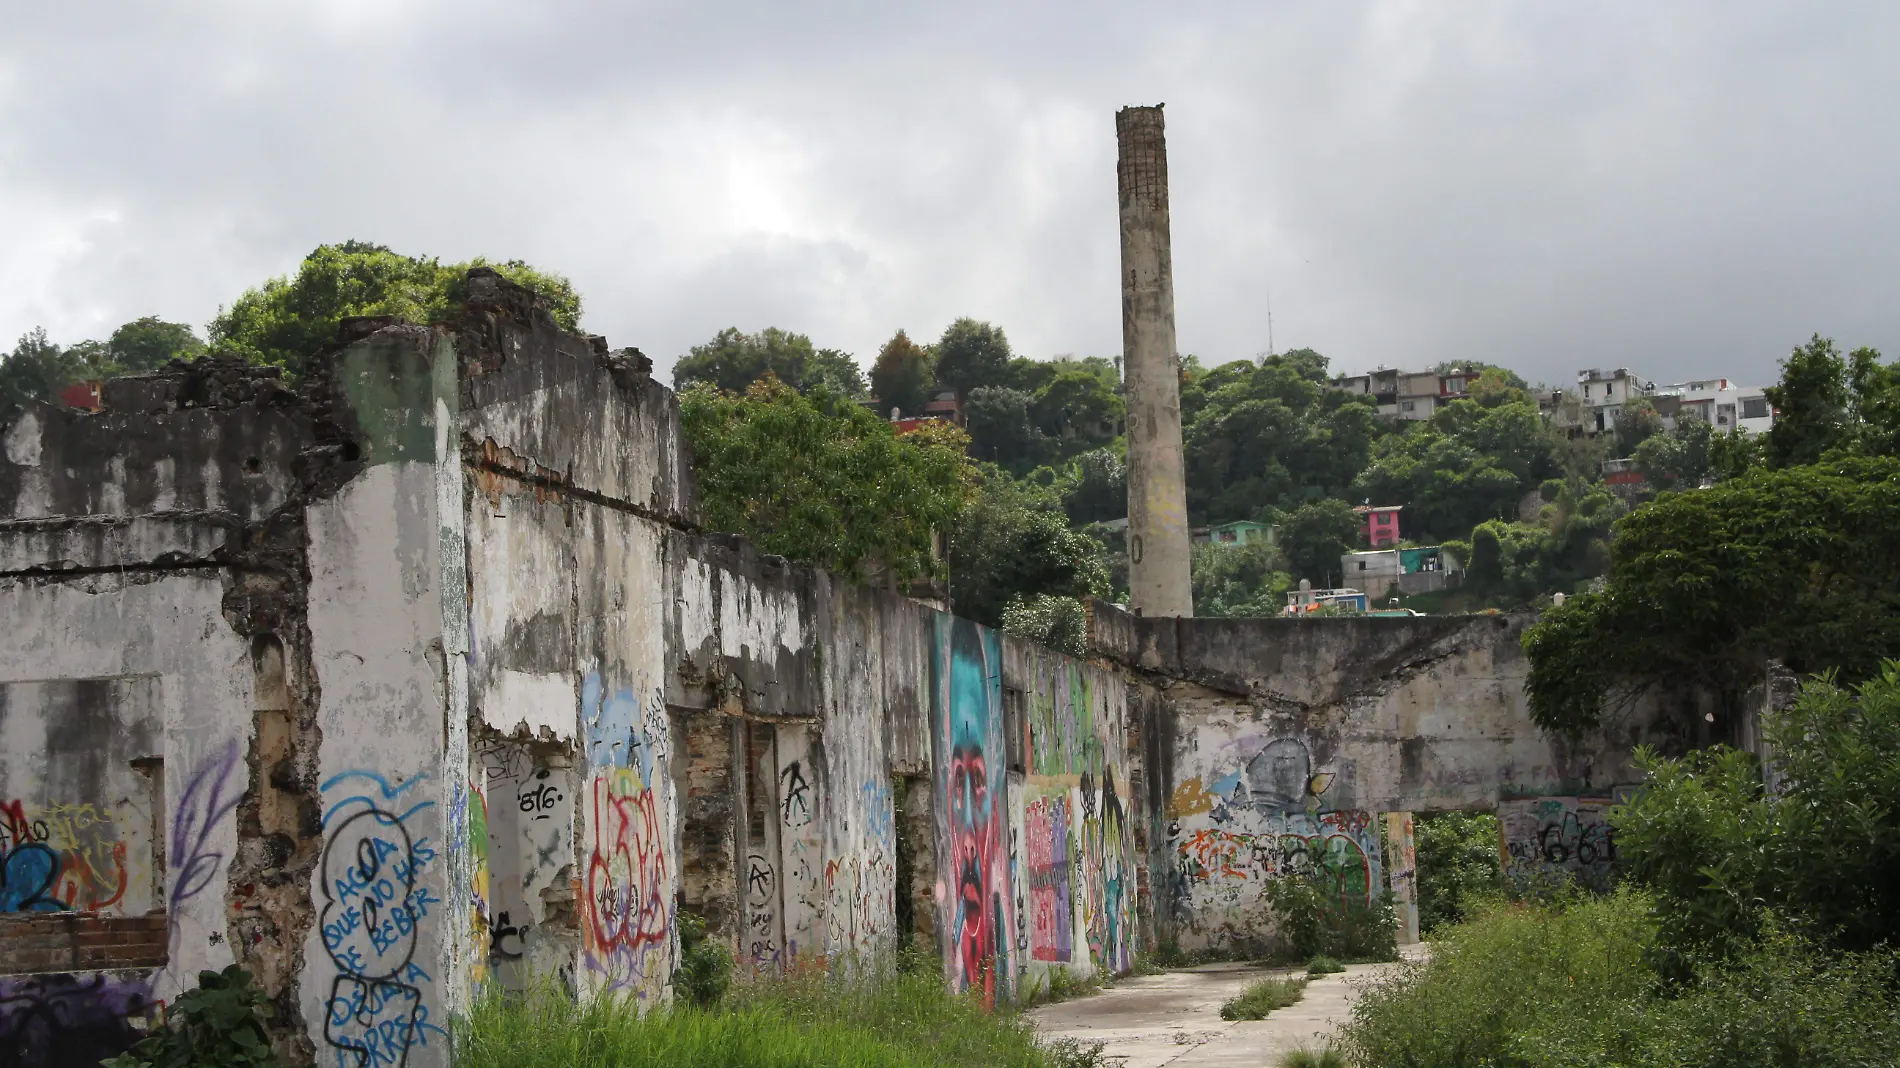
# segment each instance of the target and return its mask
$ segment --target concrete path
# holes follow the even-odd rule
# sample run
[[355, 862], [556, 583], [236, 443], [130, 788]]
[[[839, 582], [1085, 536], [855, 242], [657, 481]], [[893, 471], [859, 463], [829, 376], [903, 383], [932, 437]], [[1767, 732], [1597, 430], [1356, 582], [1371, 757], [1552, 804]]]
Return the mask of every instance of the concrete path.
[[[1312, 979], [1300, 1001], [1259, 1021], [1229, 1022], [1220, 1019], [1220, 1006], [1263, 976], [1298, 974], [1291, 969], [1267, 969], [1241, 964], [1215, 964], [1169, 973], [1123, 979], [1111, 989], [1089, 997], [1033, 1009], [1027, 1014], [1045, 1036], [1106, 1043], [1105, 1055], [1124, 1068], [1273, 1068], [1282, 1052], [1302, 1047], [1319, 1048], [1346, 1017], [1357, 986], [1376, 979], [1390, 965], [1354, 965], [1345, 972]], [[1424, 948], [1407, 946], [1407, 958]]]

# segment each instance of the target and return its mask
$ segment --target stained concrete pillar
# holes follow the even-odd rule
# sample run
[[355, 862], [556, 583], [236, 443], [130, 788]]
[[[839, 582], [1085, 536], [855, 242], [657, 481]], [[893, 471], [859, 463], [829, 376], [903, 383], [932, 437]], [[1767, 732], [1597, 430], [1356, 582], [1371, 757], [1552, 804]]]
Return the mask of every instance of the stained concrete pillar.
[[1386, 870], [1393, 904], [1398, 923], [1397, 942], [1402, 945], [1414, 944], [1420, 940], [1420, 922], [1418, 906], [1414, 815], [1410, 812], [1386, 812], [1385, 819]]
[[1131, 608], [1143, 616], [1192, 616], [1190, 540], [1187, 522], [1172, 279], [1166, 156], [1162, 107], [1127, 107], [1117, 113], [1125, 395], [1127, 411], [1129, 552]]

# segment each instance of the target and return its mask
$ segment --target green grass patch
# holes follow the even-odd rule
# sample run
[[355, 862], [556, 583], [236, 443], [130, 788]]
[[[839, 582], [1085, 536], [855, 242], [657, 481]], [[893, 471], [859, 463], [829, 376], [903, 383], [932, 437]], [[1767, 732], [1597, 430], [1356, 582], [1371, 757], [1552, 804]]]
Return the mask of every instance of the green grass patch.
[[1331, 956], [1320, 955], [1314, 957], [1308, 962], [1306, 971], [1308, 976], [1317, 976], [1344, 972], [1345, 966]]
[[1347, 1068], [1343, 1055], [1336, 1049], [1329, 1047], [1320, 1049], [1300, 1048], [1283, 1053], [1277, 1063], [1277, 1068]]
[[1239, 996], [1223, 1004], [1220, 1013], [1223, 1020], [1234, 1021], [1261, 1020], [1271, 1011], [1295, 1004], [1302, 996], [1307, 980], [1303, 977], [1273, 977], [1254, 982]]
[[627, 1004], [607, 997], [580, 1004], [558, 989], [544, 988], [526, 995], [491, 994], [479, 1000], [458, 1037], [457, 1068], [870, 1068], [944, 1068], [992, 1065], [1014, 1068], [1081, 1068], [1100, 1063], [1100, 1048], [1073, 1043], [1040, 1044], [1026, 1019], [1007, 1011], [988, 1012], [975, 997], [949, 995], [935, 976], [895, 971], [857, 982], [811, 978], [738, 984], [714, 1007], [683, 1006], [639, 1015]]

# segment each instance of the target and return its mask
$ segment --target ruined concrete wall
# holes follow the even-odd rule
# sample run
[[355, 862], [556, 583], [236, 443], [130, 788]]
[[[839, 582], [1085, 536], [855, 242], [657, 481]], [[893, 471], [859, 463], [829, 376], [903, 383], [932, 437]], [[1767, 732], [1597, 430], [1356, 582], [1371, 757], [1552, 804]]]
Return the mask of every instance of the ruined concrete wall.
[[[207, 363], [193, 371], [109, 383], [96, 415], [40, 408], [0, 415], [0, 612], [9, 622], [0, 639], [0, 1061], [22, 1065], [91, 1063], [126, 1047], [151, 1009], [192, 985], [199, 970], [245, 962], [272, 994], [288, 989], [309, 915], [307, 888], [260, 885], [261, 872], [309, 865], [315, 842], [300, 802], [310, 783], [294, 749], [299, 721], [289, 702], [307, 692], [308, 678], [285, 677], [305, 664], [296, 577], [297, 500], [322, 473], [307, 425], [288, 412], [289, 393], [252, 369]], [[262, 831], [240, 842], [246, 794], [288, 801]], [[299, 1055], [302, 1023], [293, 1000], [271, 1021], [282, 1053]], [[257, 722], [267, 715], [280, 725], [278, 758], [266, 763], [257, 747]]]
[[1654, 739], [1655, 708], [1641, 707], [1603, 737], [1571, 745], [1534, 726], [1522, 688], [1528, 665], [1520, 644], [1529, 616], [1288, 620], [1143, 620], [1097, 606], [1092, 637], [1098, 648], [1135, 668], [1155, 696], [1145, 703], [1152, 798], [1159, 803], [1148, 857], [1157, 878], [1157, 926], [1186, 948], [1216, 947], [1266, 938], [1271, 929], [1262, 898], [1266, 882], [1288, 871], [1316, 871], [1340, 894], [1368, 900], [1386, 888], [1381, 813], [1492, 808], [1511, 798], [1586, 799], [1636, 779], [1627, 757], [1635, 742]]

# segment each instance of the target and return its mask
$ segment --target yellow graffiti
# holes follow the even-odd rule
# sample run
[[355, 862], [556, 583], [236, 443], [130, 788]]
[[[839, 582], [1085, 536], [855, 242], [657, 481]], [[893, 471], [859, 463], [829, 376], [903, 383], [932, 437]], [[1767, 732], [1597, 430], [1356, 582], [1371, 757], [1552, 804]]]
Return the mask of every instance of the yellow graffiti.
[[1171, 818], [1179, 818], [1211, 811], [1214, 806], [1215, 797], [1206, 790], [1201, 777], [1195, 776], [1180, 783], [1172, 794], [1167, 807], [1167, 815]]

